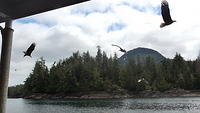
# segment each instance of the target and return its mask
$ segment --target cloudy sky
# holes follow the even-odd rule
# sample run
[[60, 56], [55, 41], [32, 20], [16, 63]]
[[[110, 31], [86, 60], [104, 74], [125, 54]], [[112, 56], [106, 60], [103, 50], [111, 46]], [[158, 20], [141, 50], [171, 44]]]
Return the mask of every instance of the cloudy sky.
[[[112, 47], [111, 44], [117, 44], [128, 50], [130, 50], [139, 47], [144, 47], [154, 49], [158, 51], [167, 58], [173, 58], [176, 52], [180, 53], [186, 60], [195, 59], [198, 55], [200, 48], [200, 13], [199, 0], [168, 0], [170, 8], [172, 19], [176, 20], [177, 22], [171, 25], [161, 29], [159, 27], [160, 23], [163, 21], [160, 12], [160, 6], [161, 0], [93, 0], [91, 1], [59, 9], [28, 17], [20, 19], [14, 21], [13, 26], [14, 30], [14, 36], [12, 54], [10, 74], [9, 86], [23, 83], [28, 76], [32, 71], [35, 61], [42, 57], [46, 60], [46, 64], [50, 67], [53, 63], [55, 61], [71, 56], [73, 52], [79, 51], [82, 52], [89, 51], [93, 56], [96, 55], [96, 46], [100, 45], [102, 49], [109, 56], [116, 52], [119, 58], [122, 54], [118, 50], [118, 48]], [[37, 44], [32, 58], [27, 57], [23, 58], [23, 52], [33, 41]]]

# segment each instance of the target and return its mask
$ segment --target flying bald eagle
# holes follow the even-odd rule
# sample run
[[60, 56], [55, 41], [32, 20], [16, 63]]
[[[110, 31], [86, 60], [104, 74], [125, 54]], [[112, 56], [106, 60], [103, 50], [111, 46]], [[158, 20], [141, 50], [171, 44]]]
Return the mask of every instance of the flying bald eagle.
[[23, 51], [24, 53], [24, 57], [27, 56], [33, 57], [31, 55], [31, 54], [35, 48], [36, 44], [34, 43], [32, 43], [29, 48], [25, 51]]
[[162, 28], [166, 26], [167, 25], [169, 25], [173, 23], [173, 22], [177, 22], [176, 21], [171, 19], [169, 7], [168, 2], [166, 0], [162, 0], [161, 5], [161, 11], [162, 17], [164, 21], [165, 22], [160, 24], [160, 28]]
[[112, 46], [115, 46], [120, 48], [119, 52], [120, 51], [126, 53], [126, 50], [121, 48], [120, 46], [112, 44]]

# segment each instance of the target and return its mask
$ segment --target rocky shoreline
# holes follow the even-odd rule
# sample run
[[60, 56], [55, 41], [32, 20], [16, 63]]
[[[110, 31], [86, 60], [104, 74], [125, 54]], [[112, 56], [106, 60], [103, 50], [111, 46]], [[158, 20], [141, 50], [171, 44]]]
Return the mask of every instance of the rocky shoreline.
[[47, 94], [35, 93], [28, 96], [24, 96], [23, 98], [28, 99], [107, 99], [124, 98], [158, 98], [175, 97], [200, 97], [200, 91], [195, 91], [177, 90], [171, 90], [163, 92], [155, 91], [150, 91], [132, 92], [122, 92], [124, 93], [110, 92], [99, 91], [85, 92], [74, 93], [66, 94]]

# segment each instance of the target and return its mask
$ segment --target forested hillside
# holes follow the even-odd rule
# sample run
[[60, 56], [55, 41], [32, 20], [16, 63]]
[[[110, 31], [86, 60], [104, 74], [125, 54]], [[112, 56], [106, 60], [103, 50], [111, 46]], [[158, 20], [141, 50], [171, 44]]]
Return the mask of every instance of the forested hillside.
[[185, 61], [181, 55], [177, 53], [173, 59], [165, 59], [159, 63], [155, 63], [152, 57], [147, 57], [144, 63], [137, 63], [134, 59], [130, 60], [126, 65], [120, 65], [118, 62], [118, 58], [116, 54], [112, 57], [108, 57], [105, 52], [98, 48], [96, 56], [92, 57], [89, 52], [85, 52], [81, 54], [78, 52], [74, 53], [71, 57], [58, 61], [60, 62], [54, 63], [49, 70], [45, 64], [45, 60], [41, 58], [40, 60], [36, 61], [35, 66], [33, 70], [25, 81], [23, 91], [23, 95], [29, 95], [33, 93], [46, 93], [50, 94], [63, 93], [93, 91], [120, 92], [129, 91], [139, 91], [148, 90], [163, 91], [176, 88], [179, 88], [187, 90], [193, 90], [200, 89], [200, 58], [193, 61]]

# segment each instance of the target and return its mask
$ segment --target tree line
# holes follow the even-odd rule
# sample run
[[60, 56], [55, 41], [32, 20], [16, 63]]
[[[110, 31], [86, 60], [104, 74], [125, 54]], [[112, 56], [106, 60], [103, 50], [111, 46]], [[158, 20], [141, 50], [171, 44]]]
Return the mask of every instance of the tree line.
[[63, 93], [83, 92], [92, 91], [120, 92], [129, 91], [142, 91], [146, 90], [159, 91], [164, 91], [174, 89], [196, 90], [200, 89], [200, 57], [192, 61], [186, 61], [181, 55], [177, 53], [173, 59], [165, 59], [159, 63], [155, 63], [153, 58], [147, 57], [145, 61], [136, 61], [130, 58], [128, 63], [123, 65], [119, 64], [117, 55], [112, 56], [108, 57], [107, 54], [98, 47], [97, 53], [95, 57], [91, 56], [88, 51], [81, 54], [78, 52], [73, 53], [71, 57], [61, 60], [58, 62], [53, 64], [49, 69], [45, 64], [45, 60], [42, 58], [36, 62], [33, 70], [25, 81], [24, 84], [9, 88], [9, 95], [19, 95], [19, 91], [23, 95], [29, 95], [35, 93], [46, 93], [50, 94]]

